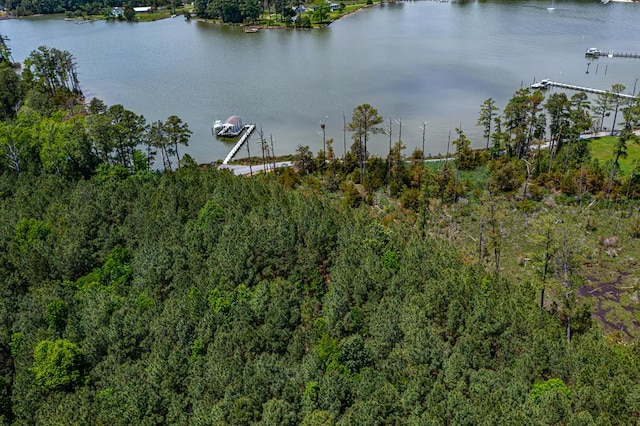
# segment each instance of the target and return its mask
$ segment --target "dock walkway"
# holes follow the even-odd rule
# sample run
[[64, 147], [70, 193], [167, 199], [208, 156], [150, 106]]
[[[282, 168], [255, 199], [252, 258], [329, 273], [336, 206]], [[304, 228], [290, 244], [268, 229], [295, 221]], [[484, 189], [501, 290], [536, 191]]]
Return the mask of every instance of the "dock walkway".
[[222, 164], [226, 165], [235, 156], [237, 152], [242, 146], [249, 138], [255, 129], [257, 127], [253, 124], [243, 126], [244, 130], [237, 143], [233, 147], [224, 159]]
[[532, 84], [531, 87], [535, 89], [546, 89], [552, 87], [554, 87], [571, 90], [597, 94], [604, 94], [609, 93], [621, 98], [628, 99], [635, 99], [637, 97], [629, 94], [621, 93], [615, 93], [610, 91], [586, 87], [567, 84], [553, 81], [546, 79], [544, 79]]

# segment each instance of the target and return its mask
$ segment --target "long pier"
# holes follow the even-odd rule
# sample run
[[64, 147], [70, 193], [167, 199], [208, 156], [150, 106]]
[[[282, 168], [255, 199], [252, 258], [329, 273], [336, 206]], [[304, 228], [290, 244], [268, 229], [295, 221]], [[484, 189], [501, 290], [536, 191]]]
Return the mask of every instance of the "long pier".
[[534, 89], [546, 89], [552, 87], [554, 87], [571, 90], [597, 94], [611, 94], [618, 97], [626, 99], [636, 99], [636, 96], [631, 95], [623, 93], [617, 93], [605, 90], [598, 89], [574, 85], [567, 84], [553, 81], [548, 79], [544, 79], [532, 84], [531, 87]]
[[613, 51], [603, 51], [595, 48], [591, 48], [586, 51], [585, 56], [588, 57], [595, 57], [593, 58], [601, 57], [605, 57], [614, 58], [612, 57], [629, 58], [640, 59], [640, 54], [638, 53], [617, 52]]
[[254, 124], [244, 125], [244, 131], [237, 142], [224, 159], [222, 164], [226, 165], [235, 156], [237, 152], [242, 146], [249, 138], [256, 127]]

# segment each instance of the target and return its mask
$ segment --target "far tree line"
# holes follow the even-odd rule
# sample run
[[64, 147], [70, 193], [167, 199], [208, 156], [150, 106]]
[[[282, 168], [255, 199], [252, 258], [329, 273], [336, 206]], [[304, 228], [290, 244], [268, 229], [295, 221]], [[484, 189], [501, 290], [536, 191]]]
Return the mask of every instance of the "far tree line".
[[[176, 7], [176, 0], [132, 0], [128, 1], [112, 0], [99, 1], [91, 0], [3, 0], [2, 4], [6, 10], [13, 14], [20, 16], [26, 16], [36, 14], [49, 14], [71, 12], [76, 12], [85, 13], [91, 15], [108, 15], [113, 7], [127, 6], [132, 7], [142, 6], [163, 7]], [[180, 1], [179, 5], [183, 4]]]
[[[317, 0], [307, 3], [307, 8], [311, 9], [311, 13], [305, 14], [296, 20], [292, 19], [298, 14], [295, 9], [306, 2], [290, 0], [195, 0], [193, 11], [198, 17], [208, 19], [217, 19], [227, 23], [250, 23], [258, 21], [262, 16], [266, 16], [268, 20], [283, 22], [287, 24], [305, 27], [310, 27], [312, 22], [317, 23], [323, 23], [327, 21], [330, 11], [329, 4], [324, 0]], [[102, 2], [93, 0], [4, 0], [0, 3], [9, 13], [19, 16], [25, 16], [37, 14], [67, 13], [68, 16], [78, 16], [87, 15], [114, 18], [112, 11], [114, 7], [122, 7], [125, 13], [118, 18], [134, 21], [136, 17], [133, 8], [140, 6], [150, 6], [154, 8], [166, 8], [174, 11], [184, 6], [181, 0], [131, 0], [123, 2], [118, 0], [106, 0]], [[190, 18], [191, 12], [185, 12], [186, 17]], [[344, 10], [345, 5], [341, 2], [340, 7]]]

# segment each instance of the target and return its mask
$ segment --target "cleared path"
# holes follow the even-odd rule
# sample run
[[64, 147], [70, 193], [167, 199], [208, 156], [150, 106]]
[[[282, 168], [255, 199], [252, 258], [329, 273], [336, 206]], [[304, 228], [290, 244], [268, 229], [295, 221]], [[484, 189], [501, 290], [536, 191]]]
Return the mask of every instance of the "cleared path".
[[[218, 167], [220, 169], [227, 169], [231, 171], [234, 175], [248, 175], [252, 173], [257, 173], [265, 171], [268, 172], [273, 170], [273, 163], [268, 164], [252, 165], [251, 167], [247, 165], [233, 165], [223, 164]], [[289, 167], [293, 166], [293, 162], [287, 161], [283, 162], [276, 162], [275, 164], [276, 168], [285, 167]]]

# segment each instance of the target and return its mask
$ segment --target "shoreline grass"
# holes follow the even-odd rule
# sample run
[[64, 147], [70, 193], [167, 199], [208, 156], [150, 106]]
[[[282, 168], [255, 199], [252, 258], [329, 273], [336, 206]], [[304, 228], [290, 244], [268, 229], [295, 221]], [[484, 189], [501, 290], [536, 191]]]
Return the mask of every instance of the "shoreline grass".
[[[604, 164], [614, 160], [614, 149], [618, 137], [614, 136], [605, 136], [602, 137], [591, 139], [589, 143], [591, 157], [597, 160]], [[622, 174], [627, 175], [635, 168], [640, 160], [640, 144], [634, 143], [627, 143], [627, 158], [619, 158], [620, 171]]]

